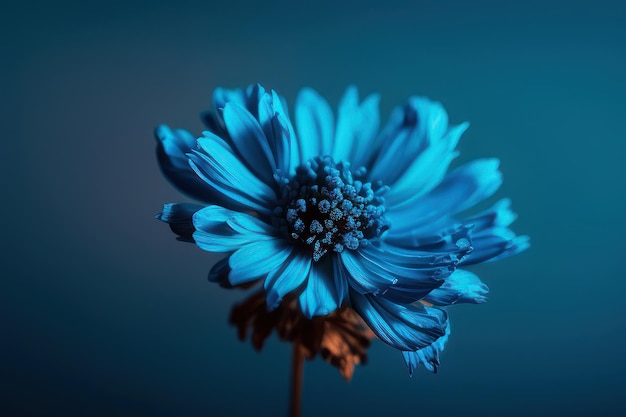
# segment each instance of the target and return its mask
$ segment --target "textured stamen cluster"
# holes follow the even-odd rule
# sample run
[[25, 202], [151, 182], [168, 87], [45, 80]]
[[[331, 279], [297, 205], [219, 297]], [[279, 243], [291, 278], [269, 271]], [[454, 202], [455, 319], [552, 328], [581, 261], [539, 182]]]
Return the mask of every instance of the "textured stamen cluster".
[[350, 164], [345, 162], [335, 163], [330, 156], [315, 158], [299, 166], [294, 177], [283, 181], [281, 186], [282, 196], [282, 203], [275, 212], [290, 238], [311, 247], [316, 262], [330, 250], [341, 252], [346, 249], [356, 250], [363, 241], [380, 236], [390, 226], [384, 215], [385, 211], [383, 194], [389, 189], [380, 182], [363, 182], [366, 172], [365, 168], [360, 168], [353, 173], [350, 169]]

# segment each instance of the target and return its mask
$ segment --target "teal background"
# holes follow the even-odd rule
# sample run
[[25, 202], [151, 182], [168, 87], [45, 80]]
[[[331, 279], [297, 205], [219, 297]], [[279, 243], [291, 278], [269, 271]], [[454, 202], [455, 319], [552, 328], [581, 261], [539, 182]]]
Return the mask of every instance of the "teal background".
[[451, 307], [452, 334], [437, 376], [421, 369], [410, 379], [400, 354], [378, 341], [369, 350], [369, 364], [358, 368], [350, 384], [321, 359], [306, 363], [303, 416], [379, 415], [584, 416], [624, 416], [626, 329], [625, 236], [626, 7], [618, 2], [599, 1], [418, 1], [335, 1], [329, 2], [115, 2], [109, 1], [6, 4], [1, 14], [1, 87], [2, 274], [0, 292], [0, 409], [3, 415], [178, 416], [278, 416], [286, 414], [290, 348], [273, 337], [261, 355], [239, 340], [227, 320], [232, 303], [245, 297], [241, 291], [227, 291], [205, 280], [216, 257], [174, 239], [168, 227], [152, 218], [166, 201], [188, 201], [163, 179], [156, 163], [152, 130], [159, 122], [200, 132], [199, 112], [210, 106], [210, 92], [217, 86], [236, 87], [258, 82], [283, 94], [292, 104], [300, 87], [313, 86], [335, 106], [347, 85], [356, 83], [362, 94], [381, 92], [383, 120], [394, 105], [417, 93], [444, 103], [454, 124], [470, 120], [471, 126], [462, 139], [457, 164], [479, 157], [500, 157], [505, 182], [498, 196], [509, 196], [520, 216], [513, 229], [531, 236], [532, 249], [514, 258], [473, 268], [492, 289], [488, 304]]

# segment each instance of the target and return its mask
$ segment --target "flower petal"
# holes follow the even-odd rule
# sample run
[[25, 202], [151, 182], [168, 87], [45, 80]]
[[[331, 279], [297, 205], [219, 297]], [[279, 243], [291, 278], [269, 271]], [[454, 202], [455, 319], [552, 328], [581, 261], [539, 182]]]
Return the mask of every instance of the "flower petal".
[[367, 162], [367, 158], [373, 153], [373, 142], [376, 137], [380, 121], [378, 108], [379, 98], [378, 94], [367, 97], [359, 106], [358, 91], [355, 86], [350, 86], [346, 91], [339, 105], [337, 123], [333, 146], [332, 155], [335, 161], [350, 161], [353, 167], [358, 168]]
[[411, 231], [429, 223], [439, 221], [469, 208], [492, 195], [500, 186], [502, 182], [502, 175], [498, 169], [499, 161], [495, 159], [480, 159], [464, 165], [447, 175], [439, 185], [427, 194], [415, 199], [409, 199], [400, 205], [388, 208], [387, 214], [394, 227], [390, 229], [390, 235], [408, 233], [415, 235]]
[[228, 134], [224, 126], [223, 120], [219, 116], [216, 112], [212, 111], [205, 111], [200, 114], [201, 120], [209, 131], [221, 137], [227, 137]]
[[213, 205], [200, 210], [193, 215], [193, 225], [196, 230], [193, 234], [193, 238], [198, 246], [205, 251], [214, 252], [228, 252], [236, 250], [242, 246], [253, 242], [270, 240], [275, 238], [276, 230], [255, 217], [218, 206]]
[[448, 130], [446, 134], [440, 139], [429, 144], [403, 172], [396, 182], [390, 184], [390, 191], [386, 196], [386, 201], [389, 207], [400, 205], [407, 200], [418, 198], [431, 190], [442, 181], [452, 160], [459, 154], [454, 150], [462, 134], [470, 124], [464, 123]]
[[214, 90], [212, 96], [213, 100], [213, 104], [217, 112], [209, 111], [202, 113], [201, 117], [205, 124], [211, 132], [228, 141], [230, 140], [222, 115], [226, 103], [233, 103], [247, 110], [256, 118], [258, 118], [258, 111], [260, 99], [265, 92], [264, 88], [259, 84], [253, 84], [244, 89], [240, 88], [234, 89], [227, 89], [219, 87]]
[[335, 275], [334, 260], [326, 259], [313, 265], [312, 266], [306, 285], [299, 297], [299, 301], [300, 307], [304, 315], [309, 319], [315, 316], [330, 314], [340, 306], [345, 296], [345, 283], [341, 282], [337, 282], [345, 279], [342, 273]]
[[439, 365], [439, 357], [444, 348], [450, 334], [450, 324], [449, 320], [446, 320], [446, 325], [445, 334], [436, 340], [430, 345], [416, 351], [402, 351], [402, 354], [409, 370], [409, 374], [411, 377], [418, 364], [421, 364], [427, 368], [431, 372], [436, 373]]
[[224, 141], [209, 132], [205, 132], [205, 137], [199, 139], [198, 142], [204, 152], [195, 151], [188, 155], [191, 167], [206, 183], [213, 190], [220, 196], [220, 205], [231, 208], [238, 209], [242, 211], [253, 210], [266, 215], [271, 214], [272, 210], [276, 205], [276, 194], [270, 187], [261, 181], [242, 164]]
[[395, 302], [408, 303], [418, 301], [434, 289], [439, 287], [443, 282], [454, 270], [458, 261], [457, 257], [448, 253], [435, 254], [417, 251], [402, 251], [398, 248], [393, 249], [388, 245], [383, 247], [371, 244], [354, 253], [343, 252], [341, 258], [348, 272], [351, 285], [355, 290], [361, 293], [372, 293]]
[[388, 123], [381, 133], [377, 141], [381, 147], [378, 156], [372, 165], [370, 178], [383, 181], [387, 185], [392, 186], [412, 164], [420, 153], [429, 146], [440, 142], [447, 129], [448, 116], [445, 110], [441, 104], [422, 97], [411, 97], [405, 106], [394, 109]]
[[201, 210], [204, 206], [188, 203], [168, 203], [163, 206], [163, 211], [154, 217], [169, 224], [171, 230], [185, 240], [193, 242], [192, 234], [194, 233], [195, 229], [192, 221], [192, 217], [197, 211]]
[[296, 99], [295, 114], [296, 124], [299, 138], [300, 156], [300, 160], [304, 162], [316, 156], [328, 155], [332, 150], [334, 119], [331, 107], [326, 100], [322, 97], [314, 90], [310, 88], [303, 88]]
[[399, 305], [372, 295], [362, 295], [352, 290], [351, 295], [352, 306], [381, 340], [395, 348], [407, 351], [414, 351], [428, 346], [445, 334], [447, 315], [445, 311], [436, 308], [428, 307], [418, 304]]
[[413, 250], [435, 253], [446, 253], [454, 256], [460, 260], [472, 250], [470, 236], [473, 225], [459, 224], [460, 223], [453, 224], [451, 219], [446, 217], [442, 221], [436, 220], [431, 224], [427, 224], [411, 229], [397, 225], [391, 228], [384, 237], [384, 244], [399, 248], [402, 250], [415, 251]]
[[294, 250], [282, 266], [269, 273], [265, 279], [264, 286], [266, 293], [267, 307], [271, 310], [275, 309], [286, 295], [298, 289], [306, 280], [310, 273], [312, 260], [310, 255], [297, 250]]
[[340, 260], [347, 271], [351, 288], [362, 294], [377, 294], [382, 292], [394, 285], [394, 276], [381, 268], [375, 268], [375, 273], [373, 270], [373, 265], [361, 262], [358, 252], [348, 251], [343, 251], [340, 255]]
[[295, 169], [299, 164], [299, 153], [294, 131], [290, 121], [280, 114], [276, 113], [272, 120], [272, 129], [273, 139], [276, 144], [276, 157], [279, 173], [287, 177], [295, 174]]
[[235, 103], [249, 110], [256, 108], [256, 101], [257, 97], [249, 93], [253, 93], [251, 84], [246, 91], [242, 88], [230, 89], [219, 87], [214, 90], [212, 95], [214, 107], [219, 110], [224, 108], [225, 104], [230, 102]]
[[233, 285], [238, 285], [261, 278], [280, 267], [287, 259], [294, 249], [293, 245], [288, 244], [282, 239], [271, 239], [269, 240], [262, 240], [250, 243], [242, 247], [232, 254], [229, 259], [229, 265], [231, 269], [229, 276], [229, 282]]
[[467, 257], [463, 259], [460, 265], [470, 265], [485, 262], [490, 262], [506, 258], [512, 256], [525, 250], [530, 247], [529, 237], [524, 235], [522, 236], [516, 236], [510, 229], [504, 228], [493, 228], [472, 236], [472, 245], [474, 249]]
[[510, 210], [510, 201], [507, 199], [502, 199], [496, 203], [490, 208], [479, 214], [466, 219], [465, 221], [473, 223], [474, 227], [471, 233], [472, 245], [474, 249], [462, 262], [467, 265], [497, 260], [516, 254], [528, 248], [530, 244], [527, 236], [517, 236], [508, 227], [517, 217], [515, 213]]
[[227, 256], [216, 263], [211, 269], [208, 276], [208, 280], [212, 282], [216, 282], [223, 286], [229, 286], [228, 277], [231, 270], [229, 264], [229, 257]]
[[177, 129], [173, 130], [169, 127], [165, 125], [159, 125], [155, 131], [155, 136], [157, 140], [157, 157], [159, 165], [163, 174], [178, 190], [195, 199], [206, 202], [215, 202], [214, 192], [199, 178], [189, 165], [188, 158], [186, 154], [197, 148], [197, 139], [189, 132], [182, 129]]
[[231, 284], [229, 280], [229, 276], [231, 272], [231, 269], [229, 264], [230, 256], [226, 256], [226, 257], [217, 262], [211, 269], [208, 276], [209, 281], [218, 283], [222, 287], [228, 289], [238, 288], [245, 289], [249, 288], [257, 284], [259, 280], [253, 280], [249, 281], [236, 285]]
[[475, 274], [465, 270], [458, 269], [448, 277], [440, 287], [430, 292], [424, 299], [428, 303], [439, 306], [445, 306], [460, 303], [483, 303], [487, 301], [487, 296], [489, 289]]
[[259, 122], [262, 127], [266, 137], [274, 159], [278, 176], [289, 176], [293, 167], [293, 173], [295, 173], [295, 168], [299, 163], [299, 152], [293, 127], [286, 114], [283, 109], [280, 97], [273, 91], [272, 95], [265, 93], [262, 97], [259, 103]]
[[274, 155], [264, 132], [259, 123], [249, 111], [232, 102], [229, 102], [224, 105], [223, 118], [235, 151], [239, 154], [250, 170], [256, 174], [258, 178], [269, 185], [274, 185], [273, 175], [277, 167]]
[[470, 223], [474, 225], [473, 231], [477, 232], [494, 227], [507, 227], [512, 224], [517, 217], [517, 214], [512, 211], [510, 207], [511, 205], [511, 201], [505, 198], [500, 200], [488, 209], [474, 216], [464, 219], [465, 222]]

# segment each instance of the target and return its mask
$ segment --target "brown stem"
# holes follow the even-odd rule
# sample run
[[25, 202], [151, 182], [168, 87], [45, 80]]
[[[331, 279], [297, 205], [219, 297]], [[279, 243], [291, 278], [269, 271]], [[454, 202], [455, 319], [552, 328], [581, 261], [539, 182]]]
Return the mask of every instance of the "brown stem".
[[301, 417], [301, 406], [302, 388], [303, 374], [304, 354], [302, 348], [298, 342], [293, 342], [292, 362], [291, 385], [290, 395], [289, 414], [290, 417]]

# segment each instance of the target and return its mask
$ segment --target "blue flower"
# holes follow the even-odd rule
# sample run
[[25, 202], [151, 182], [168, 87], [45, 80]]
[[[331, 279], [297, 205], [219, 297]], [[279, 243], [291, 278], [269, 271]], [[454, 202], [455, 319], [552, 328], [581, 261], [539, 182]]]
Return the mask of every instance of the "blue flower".
[[454, 150], [468, 123], [450, 127], [445, 109], [440, 104], [421, 97], [411, 97], [407, 103], [394, 109], [387, 124], [379, 130], [378, 95], [371, 95], [360, 102], [356, 88], [349, 87], [340, 102], [336, 120], [329, 104], [312, 89], [303, 89], [295, 102], [295, 127], [282, 97], [255, 84], [244, 90], [216, 89], [212, 97], [216, 111], [202, 114], [207, 129], [198, 140], [188, 131], [161, 126], [156, 129], [158, 159], [163, 173], [175, 187], [203, 204], [168, 203], [157, 217], [168, 224], [183, 240], [192, 241], [203, 250], [228, 254], [212, 268], [208, 278], [226, 287], [250, 284], [262, 280], [269, 309], [276, 308], [288, 293], [297, 296], [300, 309], [306, 317], [328, 315], [345, 304], [355, 310], [382, 341], [400, 350], [411, 373], [419, 362], [434, 372], [450, 331], [448, 315], [442, 307], [458, 303], [484, 303], [489, 288], [464, 266], [505, 258], [529, 247], [527, 236], [517, 236], [508, 228], [515, 218], [508, 200], [501, 200], [482, 213], [468, 217], [463, 213], [494, 194], [503, 181], [496, 159], [479, 159], [448, 172], [451, 161], [459, 154]]

